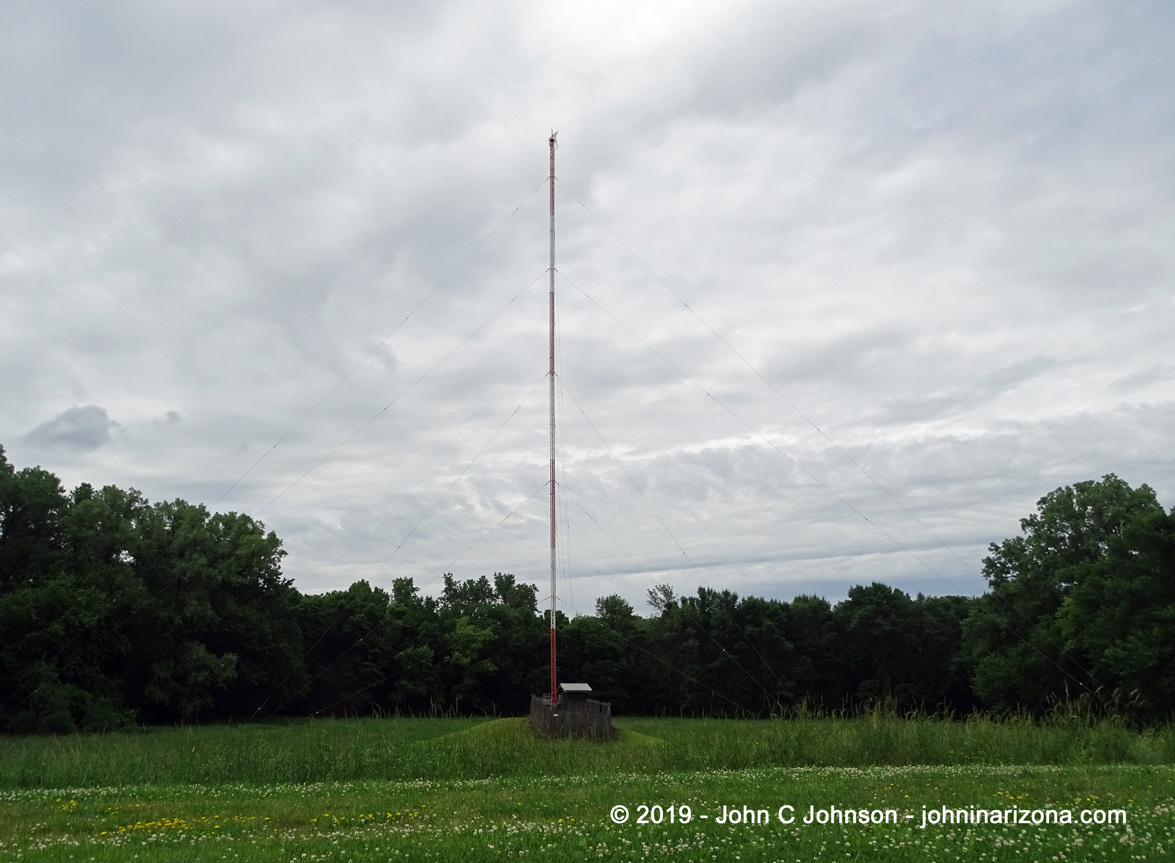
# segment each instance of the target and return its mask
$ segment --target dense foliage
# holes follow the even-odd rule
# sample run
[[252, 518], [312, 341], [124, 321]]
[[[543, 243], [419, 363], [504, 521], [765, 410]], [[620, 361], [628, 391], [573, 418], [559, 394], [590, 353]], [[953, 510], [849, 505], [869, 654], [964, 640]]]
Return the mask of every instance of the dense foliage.
[[992, 592], [979, 599], [965, 627], [975, 690], [984, 703], [998, 709], [1039, 708], [1062, 692], [1117, 692], [1134, 701], [1131, 711], [1159, 717], [1175, 710], [1175, 511], [1166, 513], [1148, 486], [1135, 489], [1111, 474], [1099, 482], [1089, 481], [1058, 489], [1038, 501], [1038, 512], [1021, 521], [1023, 535], [993, 545], [984, 570]]
[[[36, 467], [16, 471], [0, 450], [0, 729], [10, 732], [96, 730], [127, 724], [324, 714], [521, 712], [549, 678], [547, 627], [534, 587], [503, 573], [462, 582], [447, 575], [439, 597], [422, 596], [409, 578], [395, 578], [390, 592], [361, 580], [344, 591], [302, 596], [281, 573], [281, 540], [247, 515], [213, 513], [183, 501], [150, 504], [138, 492], [82, 485], [67, 494], [55, 476]], [[1146, 486], [1134, 489], [1113, 475], [1053, 491], [1022, 524], [1023, 535], [992, 546], [983, 571], [992, 590], [981, 598], [912, 596], [883, 584], [853, 587], [842, 603], [804, 595], [787, 602], [701, 588], [692, 596], [678, 596], [669, 584], [648, 591], [652, 616], [641, 616], [619, 595], [598, 599], [594, 615], [559, 620], [561, 679], [586, 681], [620, 713], [764, 715], [797, 705], [840, 708], [884, 702], [900, 709], [970, 711], [977, 708], [1040, 711], [1060, 697], [1120, 693], [1135, 718], [1164, 718], [1175, 708], [1175, 521]]]

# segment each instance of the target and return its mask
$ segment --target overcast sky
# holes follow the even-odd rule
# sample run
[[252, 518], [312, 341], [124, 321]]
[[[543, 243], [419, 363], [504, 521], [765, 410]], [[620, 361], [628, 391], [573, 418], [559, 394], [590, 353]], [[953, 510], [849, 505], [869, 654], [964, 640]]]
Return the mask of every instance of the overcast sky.
[[1038, 498], [1056, 487], [1113, 473], [1175, 505], [1175, 166], [1175, 8], [1170, 3], [994, 2], [386, 2], [6, 3], [0, 14], [0, 440], [16, 467], [43, 465], [66, 483], [111, 484], [255, 515], [282, 537], [297, 587], [314, 592], [407, 575], [431, 593], [445, 570], [464, 578], [508, 570], [546, 591], [547, 135], [557, 129], [561, 598], [568, 613], [591, 612], [595, 597], [618, 591], [645, 612], [645, 590], [662, 581], [690, 593], [700, 584], [786, 599], [803, 592], [841, 599], [851, 585], [876, 580], [929, 594], [979, 593], [986, 544], [1014, 535]]

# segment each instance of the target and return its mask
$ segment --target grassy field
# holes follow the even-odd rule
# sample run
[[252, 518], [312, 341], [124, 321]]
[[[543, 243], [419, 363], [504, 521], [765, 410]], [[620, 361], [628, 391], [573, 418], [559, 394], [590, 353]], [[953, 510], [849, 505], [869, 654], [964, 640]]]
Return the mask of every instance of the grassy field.
[[330, 720], [167, 729], [93, 736], [0, 738], [0, 788], [197, 783], [304, 783], [325, 781], [478, 779], [508, 775], [532, 776], [600, 774], [638, 764], [652, 772], [747, 769], [757, 767], [959, 765], [1175, 764], [1175, 730], [1134, 734], [1117, 723], [1057, 720], [1046, 723], [979, 720], [956, 722], [878, 714], [849, 718], [798, 718], [770, 721], [629, 718], [618, 722], [621, 739], [607, 745], [570, 741], [536, 743], [520, 722], [449, 719]]
[[[0, 739], [0, 823], [0, 861], [267, 861], [585, 859], [714, 861], [1163, 860], [1175, 845], [1175, 750], [1170, 733], [1133, 734], [1112, 723], [958, 723], [876, 716], [853, 719], [795, 719], [784, 721], [623, 720], [620, 740], [608, 744], [539, 740], [518, 720], [360, 720], [167, 730], [92, 737]], [[1070, 812], [1075, 824], [923, 824], [923, 807], [938, 812], [952, 810]], [[887, 824], [802, 823], [812, 808], [832, 807], [892, 814]], [[724, 809], [768, 811], [762, 823], [719, 824]], [[1126, 824], [1081, 824], [1082, 813], [1124, 812]], [[630, 817], [618, 825], [611, 816], [614, 806], [626, 806]]]

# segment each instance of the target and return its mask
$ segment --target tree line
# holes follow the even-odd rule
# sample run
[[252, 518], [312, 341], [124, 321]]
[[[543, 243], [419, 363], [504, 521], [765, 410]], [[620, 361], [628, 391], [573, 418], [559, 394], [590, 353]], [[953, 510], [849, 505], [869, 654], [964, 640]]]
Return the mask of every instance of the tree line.
[[[328, 594], [301, 594], [282, 573], [279, 537], [245, 514], [217, 513], [181, 500], [151, 503], [136, 491], [82, 484], [68, 493], [48, 470], [12, 467], [0, 446], [0, 731], [58, 733], [147, 724], [321, 715], [468, 713], [519, 714], [549, 685], [548, 623], [534, 587], [502, 572], [461, 582], [446, 574], [439, 596], [423, 596], [410, 578], [395, 578], [389, 590], [361, 581]], [[982, 570], [990, 588], [982, 597], [911, 595], [881, 583], [855, 586], [836, 604], [812, 595], [787, 602], [704, 588], [681, 596], [668, 584], [650, 589], [645, 615], [617, 594], [596, 600], [595, 614], [558, 619], [560, 680], [588, 681], [617, 714], [769, 715], [803, 704], [830, 710], [874, 704], [963, 715], [975, 710], [1041, 712], [1059, 698], [1117, 696], [1140, 721], [1164, 721], [1175, 709], [1175, 511], [1165, 511], [1150, 488], [1109, 476], [1052, 491], [1021, 524], [1022, 534], [991, 546]]]

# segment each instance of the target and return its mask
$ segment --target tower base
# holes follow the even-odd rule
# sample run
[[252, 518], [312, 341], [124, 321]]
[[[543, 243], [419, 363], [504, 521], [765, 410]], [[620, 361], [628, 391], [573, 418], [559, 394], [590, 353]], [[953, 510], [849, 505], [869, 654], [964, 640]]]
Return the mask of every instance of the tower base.
[[617, 733], [611, 722], [611, 703], [587, 699], [577, 699], [573, 701], [563, 698], [553, 705], [548, 698], [532, 695], [528, 724], [550, 738], [582, 738], [600, 740], [614, 740]]

